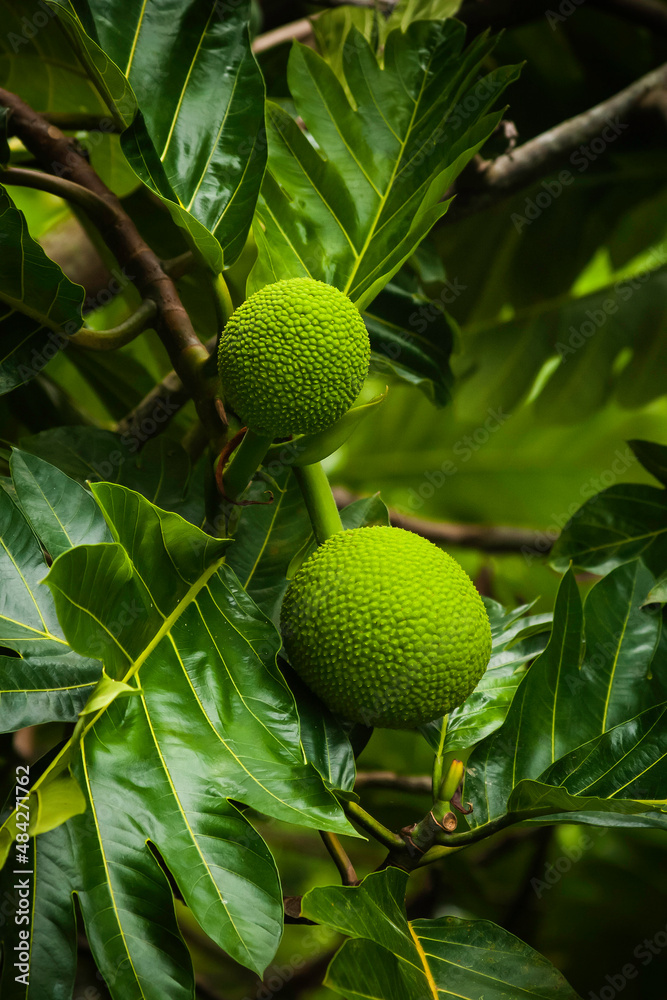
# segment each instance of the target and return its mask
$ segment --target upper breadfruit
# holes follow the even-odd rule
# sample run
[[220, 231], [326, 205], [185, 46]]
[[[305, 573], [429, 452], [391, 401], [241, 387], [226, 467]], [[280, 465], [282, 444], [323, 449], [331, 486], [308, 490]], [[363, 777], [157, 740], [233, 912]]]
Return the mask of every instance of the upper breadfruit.
[[423, 538], [398, 528], [380, 526], [351, 529], [334, 534], [307, 559], [291, 582], [283, 602], [281, 623], [286, 651], [294, 669], [331, 709], [353, 721], [392, 728], [411, 728], [443, 716], [467, 698], [479, 682], [489, 662], [491, 647], [490, 625], [483, 602], [467, 574], [454, 559]]
[[218, 361], [224, 397], [244, 423], [257, 434], [278, 437], [324, 430], [343, 415], [358, 395], [368, 370], [370, 347], [367, 331], [358, 311], [346, 295], [334, 287], [310, 278], [293, 278], [267, 285], [249, 297], [233, 314], [226, 326], [220, 342]]

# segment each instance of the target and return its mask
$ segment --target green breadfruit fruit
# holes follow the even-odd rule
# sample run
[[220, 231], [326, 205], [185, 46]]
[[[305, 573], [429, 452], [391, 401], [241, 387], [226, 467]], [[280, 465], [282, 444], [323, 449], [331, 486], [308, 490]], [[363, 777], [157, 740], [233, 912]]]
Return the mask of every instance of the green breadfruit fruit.
[[305, 561], [289, 586], [282, 606], [281, 621], [285, 647], [293, 668], [332, 710], [351, 720], [389, 728], [412, 728], [444, 715], [464, 701], [473, 691], [488, 665], [491, 651], [490, 625], [483, 602], [467, 574], [454, 559], [423, 538], [400, 528], [377, 526], [342, 531], [332, 536]]
[[357, 397], [368, 371], [370, 348], [368, 333], [359, 312], [346, 295], [334, 287], [310, 278], [293, 278], [267, 285], [249, 297], [233, 314], [226, 326], [220, 342], [218, 364], [224, 396], [249, 429], [264, 436], [279, 437], [324, 430], [341, 417]]

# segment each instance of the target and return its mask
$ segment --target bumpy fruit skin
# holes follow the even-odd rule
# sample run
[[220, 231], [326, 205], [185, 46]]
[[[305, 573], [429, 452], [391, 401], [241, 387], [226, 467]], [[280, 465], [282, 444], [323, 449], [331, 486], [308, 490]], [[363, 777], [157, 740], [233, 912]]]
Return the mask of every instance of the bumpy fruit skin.
[[402, 529], [380, 526], [346, 530], [332, 536], [304, 563], [291, 582], [283, 602], [281, 624], [285, 646], [293, 668], [333, 711], [351, 720], [386, 728], [412, 728], [444, 715], [464, 701], [479, 682], [489, 662], [491, 650], [490, 624], [482, 600], [466, 573], [454, 559], [423, 538]]
[[330, 285], [308, 278], [294, 278], [267, 285], [251, 296], [233, 314], [226, 326], [220, 342], [218, 362], [223, 391], [232, 408], [250, 429], [265, 436], [278, 437], [324, 430], [344, 414], [358, 395], [368, 370], [370, 351], [368, 334], [360, 314], [345, 294]]

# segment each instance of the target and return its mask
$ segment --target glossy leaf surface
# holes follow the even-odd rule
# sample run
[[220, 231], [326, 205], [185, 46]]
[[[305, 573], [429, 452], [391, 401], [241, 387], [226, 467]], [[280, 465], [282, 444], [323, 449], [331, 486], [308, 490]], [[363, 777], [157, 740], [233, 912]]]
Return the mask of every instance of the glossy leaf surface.
[[[464, 27], [454, 21], [415, 21], [404, 33], [395, 29], [386, 38], [382, 69], [368, 40], [353, 26], [344, 42], [342, 67], [354, 107], [331, 66], [311, 49], [296, 43], [289, 58], [288, 80], [296, 111], [311, 134], [305, 135], [291, 116], [277, 104], [268, 104], [269, 163], [259, 202], [259, 224], [254, 228], [260, 255], [250, 279], [251, 291], [278, 279], [306, 274], [342, 289], [363, 311], [448, 208], [439, 199], [495, 127], [500, 115], [486, 113], [517, 73], [517, 69], [498, 69], [473, 87], [472, 79], [491, 45], [482, 37], [463, 53]], [[464, 119], [459, 106], [467, 98], [475, 107]]]
[[[642, 605], [653, 578], [638, 560], [618, 568], [593, 588], [583, 609], [572, 571], [567, 572], [559, 590], [549, 645], [521, 681], [503, 726], [479, 744], [469, 758], [465, 792], [475, 807], [468, 821], [476, 828], [517, 810], [517, 789], [529, 780], [559, 786], [552, 792], [555, 811], [557, 802], [569, 810], [616, 808], [614, 801], [600, 804], [598, 800], [641, 799], [666, 799], [667, 783], [658, 765], [667, 748], [665, 732], [656, 720], [662, 719], [665, 690], [650, 674], [661, 631], [660, 615]], [[646, 795], [638, 795], [637, 777], [644, 769], [648, 773]], [[577, 781], [570, 784], [563, 777], [576, 766], [582, 766]], [[634, 803], [617, 811], [640, 812], [648, 808]], [[588, 807], [574, 799], [578, 795], [597, 798]], [[609, 765], [619, 758], [623, 761], [620, 771]], [[565, 788], [573, 797], [563, 805]], [[548, 809], [548, 802], [541, 798], [541, 806]], [[604, 770], [606, 781], [599, 780]]]
[[[263, 82], [250, 48], [247, 20], [249, 4], [245, 2], [224, 8], [191, 0], [174, 3], [166, 19], [164, 8], [155, 4], [72, 0], [52, 0], [71, 39], [82, 54], [92, 78], [127, 128], [122, 137], [122, 148], [131, 166], [144, 183], [163, 200], [175, 220], [214, 269], [230, 264], [242, 249], [249, 228], [266, 160], [263, 126]], [[115, 94], [124, 80], [132, 98], [132, 106], [124, 89], [121, 102]]]
[[[109, 536], [101, 514], [91, 512], [92, 499], [83, 488], [40, 459], [15, 451], [12, 460], [13, 490], [0, 490], [0, 695], [0, 731], [9, 732], [46, 721], [74, 721], [93, 690], [103, 667], [97, 658], [76, 654], [69, 644], [58, 621], [52, 596], [43, 583], [49, 569], [39, 540], [56, 555], [90, 531], [98, 541]], [[60, 519], [54, 513], [52, 502], [58, 502]]]
[[628, 484], [612, 486], [585, 503], [565, 526], [552, 552], [552, 562], [557, 569], [564, 570], [571, 560], [576, 566], [598, 573], [605, 573], [623, 562], [641, 557], [657, 575], [667, 566], [667, 491], [649, 486]]
[[360, 886], [351, 889], [336, 887], [314, 888], [303, 897], [303, 915], [324, 923], [351, 938], [337, 953], [328, 968], [325, 985], [350, 1000], [409, 1000], [444, 997], [459, 1000], [503, 1000], [507, 997], [546, 1000], [576, 1000], [577, 996], [553, 965], [514, 936], [489, 921], [448, 917], [408, 921], [403, 903], [408, 876], [398, 869], [391, 868], [369, 875]]
[[434, 404], [442, 406], [450, 401], [452, 376], [449, 365], [456, 329], [455, 323], [446, 313], [440, 302], [431, 302], [424, 297], [412, 294], [390, 282], [376, 297], [363, 314], [371, 341], [372, 357], [372, 370], [381, 373], [387, 372], [405, 382], [421, 389]]
[[15, 206], [5, 189], [0, 187], [0, 331], [2, 346], [0, 353], [0, 393], [5, 393], [35, 377], [55, 354], [67, 344], [68, 335], [77, 331], [82, 325], [81, 309], [84, 297], [84, 289], [70, 281], [56, 263], [48, 258], [38, 243], [30, 237], [24, 215]]
[[[295, 824], [353, 832], [316, 769], [304, 759], [294, 699], [274, 664], [280, 641], [275, 629], [243, 591], [232, 571], [221, 565], [229, 541], [211, 538], [174, 514], [160, 510], [131, 490], [101, 483], [92, 489], [115, 541], [81, 545], [58, 556], [47, 578], [68, 640], [80, 653], [101, 656], [111, 677], [123, 678], [136, 692], [128, 697], [103, 698], [87, 715], [81, 738], [71, 744], [72, 771], [86, 797], [87, 810], [65, 823], [77, 869], [69, 888], [62, 884], [60, 902], [42, 914], [58, 937], [69, 932], [70, 891], [77, 890], [94, 958], [117, 997], [189, 997], [192, 980], [190, 961], [175, 924], [170, 886], [149, 845], [155, 845], [196, 918], [236, 960], [260, 973], [272, 957], [282, 930], [282, 900], [275, 866], [266, 846], [230, 798]], [[48, 769], [39, 788], [48, 788]]]

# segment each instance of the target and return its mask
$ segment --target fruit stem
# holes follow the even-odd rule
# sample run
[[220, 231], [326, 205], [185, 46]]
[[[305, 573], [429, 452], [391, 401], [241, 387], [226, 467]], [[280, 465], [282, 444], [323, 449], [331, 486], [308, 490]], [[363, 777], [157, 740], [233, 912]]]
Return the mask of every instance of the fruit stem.
[[222, 274], [218, 274], [212, 277], [212, 288], [214, 296], [216, 312], [219, 328], [223, 329], [226, 323], [234, 311], [234, 307], [228, 286]]
[[260, 465], [272, 441], [273, 438], [261, 436], [248, 429], [223, 474], [223, 484], [226, 495], [229, 500], [235, 500], [244, 492], [256, 470]]
[[343, 527], [328, 479], [320, 462], [312, 464], [294, 468], [293, 471], [302, 492], [317, 542], [321, 544], [333, 535], [343, 530]]

